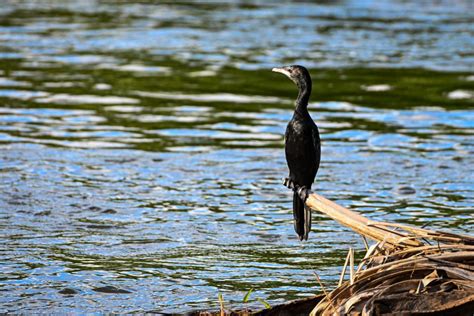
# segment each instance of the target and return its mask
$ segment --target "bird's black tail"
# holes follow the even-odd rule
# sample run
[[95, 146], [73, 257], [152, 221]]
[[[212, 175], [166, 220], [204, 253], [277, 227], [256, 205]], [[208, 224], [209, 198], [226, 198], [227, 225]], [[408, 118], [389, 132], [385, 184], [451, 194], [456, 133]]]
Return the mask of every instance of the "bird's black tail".
[[298, 235], [300, 240], [308, 240], [308, 235], [311, 229], [311, 209], [305, 205], [304, 201], [303, 201], [295, 190], [293, 198], [293, 204], [294, 226], [295, 230]]

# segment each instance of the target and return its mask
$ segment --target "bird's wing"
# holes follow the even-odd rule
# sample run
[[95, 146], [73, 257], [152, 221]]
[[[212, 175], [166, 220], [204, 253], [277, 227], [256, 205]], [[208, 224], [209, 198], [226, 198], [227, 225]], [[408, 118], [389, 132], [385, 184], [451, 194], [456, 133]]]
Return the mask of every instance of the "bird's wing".
[[285, 132], [284, 138], [286, 142], [287, 138], [288, 140], [289, 132], [289, 126], [287, 125]]
[[320, 162], [321, 150], [320, 137], [319, 132], [317, 126], [314, 126], [313, 130], [312, 128], [312, 132], [313, 144], [316, 158], [315, 161], [315, 167], [314, 176], [316, 176], [316, 174], [319, 168]]

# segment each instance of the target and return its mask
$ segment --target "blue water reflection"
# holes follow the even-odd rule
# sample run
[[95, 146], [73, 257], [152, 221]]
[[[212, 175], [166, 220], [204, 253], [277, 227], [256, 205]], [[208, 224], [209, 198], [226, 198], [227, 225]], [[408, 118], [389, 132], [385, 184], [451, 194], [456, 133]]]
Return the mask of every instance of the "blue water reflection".
[[[417, 2], [397, 1], [338, 1], [326, 3], [224, 1], [220, 2], [183, 1], [162, 3], [52, 2], [7, 1], [0, 9], [0, 286], [0, 312], [27, 313], [81, 313], [184, 312], [196, 309], [217, 309], [220, 291], [229, 307], [240, 307], [245, 292], [254, 287], [249, 307], [262, 308], [257, 296], [273, 304], [320, 292], [312, 272], [316, 270], [328, 287], [335, 286], [348, 247], [364, 248], [360, 237], [316, 213], [309, 242], [299, 243], [292, 227], [291, 194], [280, 183], [287, 172], [283, 149], [283, 133], [292, 113], [292, 100], [296, 92], [290, 83], [268, 71], [276, 65], [299, 62], [311, 67], [315, 86], [310, 111], [320, 127], [323, 143], [322, 164], [314, 189], [325, 196], [375, 219], [464, 232], [473, 231], [474, 85], [470, 1], [438, 2], [422, 6]], [[104, 293], [104, 287], [119, 289], [122, 293]]]

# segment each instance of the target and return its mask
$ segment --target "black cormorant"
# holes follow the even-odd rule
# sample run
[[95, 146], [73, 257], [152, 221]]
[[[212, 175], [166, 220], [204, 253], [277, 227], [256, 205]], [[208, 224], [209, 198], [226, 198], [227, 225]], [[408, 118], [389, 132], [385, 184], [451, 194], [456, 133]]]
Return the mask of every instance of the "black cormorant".
[[312, 81], [308, 70], [304, 67], [296, 65], [279, 68], [273, 68], [272, 71], [284, 74], [297, 85], [299, 92], [295, 104], [295, 110], [292, 118], [288, 123], [285, 135], [285, 148], [286, 158], [289, 169], [289, 178], [285, 182], [289, 187], [296, 188], [300, 190], [294, 190], [293, 201], [294, 227], [296, 232], [301, 240], [307, 240], [311, 227], [311, 209], [305, 205], [305, 200], [307, 196], [307, 190], [311, 189], [320, 164], [320, 138], [318, 129], [307, 110], [308, 103], [312, 88]]

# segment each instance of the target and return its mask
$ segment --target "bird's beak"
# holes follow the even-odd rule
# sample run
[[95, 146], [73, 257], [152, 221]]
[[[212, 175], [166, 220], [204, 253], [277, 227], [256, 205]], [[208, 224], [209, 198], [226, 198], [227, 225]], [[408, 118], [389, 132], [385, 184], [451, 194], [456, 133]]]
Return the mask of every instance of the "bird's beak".
[[283, 68], [274, 68], [273, 67], [272, 72], [280, 73], [285, 75], [288, 76], [288, 75], [287, 71]]
[[291, 74], [288, 70], [288, 67], [281, 67], [279, 68], [274, 68], [273, 67], [272, 72], [280, 73], [284, 75], [288, 78], [295, 83], [297, 82], [292, 78]]

